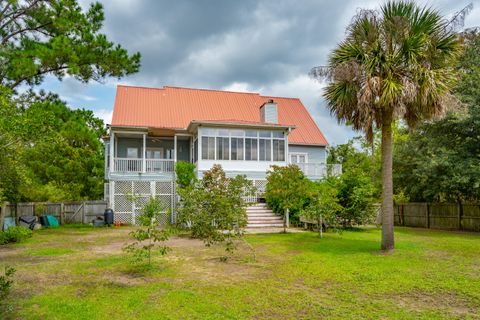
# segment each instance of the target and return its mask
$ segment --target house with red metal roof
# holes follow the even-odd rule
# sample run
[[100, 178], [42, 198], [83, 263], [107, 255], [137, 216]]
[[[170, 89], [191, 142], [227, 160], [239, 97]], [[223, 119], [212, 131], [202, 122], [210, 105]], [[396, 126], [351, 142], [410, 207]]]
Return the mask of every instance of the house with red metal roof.
[[[310, 179], [320, 179], [327, 174], [326, 153], [327, 141], [301, 101], [297, 98], [263, 96], [257, 93], [247, 93], [174, 87], [152, 88], [119, 85], [117, 89], [112, 120], [109, 126], [109, 137], [105, 140], [106, 186], [105, 196], [114, 210], [118, 219], [127, 222], [135, 222], [135, 217], [145, 201], [154, 196], [160, 199], [166, 210], [175, 206], [175, 183], [174, 170], [176, 161], [187, 161], [195, 164], [198, 177], [215, 164], [221, 164], [228, 176], [241, 174], [252, 180], [259, 191], [256, 197], [260, 198], [266, 183], [266, 173], [272, 165], [284, 166], [293, 163], [297, 164]], [[133, 193], [139, 200], [133, 203], [128, 198]]]

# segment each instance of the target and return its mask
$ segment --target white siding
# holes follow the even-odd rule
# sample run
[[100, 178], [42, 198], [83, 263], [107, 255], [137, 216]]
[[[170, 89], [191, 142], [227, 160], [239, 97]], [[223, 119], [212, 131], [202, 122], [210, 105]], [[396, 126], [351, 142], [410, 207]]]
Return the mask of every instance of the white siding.
[[308, 160], [306, 160], [310, 163], [326, 163], [326, 148], [323, 146], [311, 146], [295, 145], [289, 144], [289, 153], [306, 153], [308, 156]]

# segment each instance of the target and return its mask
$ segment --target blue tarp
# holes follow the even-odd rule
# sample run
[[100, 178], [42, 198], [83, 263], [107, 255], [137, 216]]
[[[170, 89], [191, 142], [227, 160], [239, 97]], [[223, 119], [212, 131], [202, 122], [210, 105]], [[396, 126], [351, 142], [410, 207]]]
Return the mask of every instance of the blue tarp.
[[4, 222], [3, 230], [7, 230], [10, 226], [11, 227], [15, 226], [15, 218], [13, 217], [5, 217]]
[[48, 226], [51, 227], [57, 227], [59, 226], [59, 222], [58, 221], [54, 216], [50, 215], [46, 215], [47, 220], [48, 222]]

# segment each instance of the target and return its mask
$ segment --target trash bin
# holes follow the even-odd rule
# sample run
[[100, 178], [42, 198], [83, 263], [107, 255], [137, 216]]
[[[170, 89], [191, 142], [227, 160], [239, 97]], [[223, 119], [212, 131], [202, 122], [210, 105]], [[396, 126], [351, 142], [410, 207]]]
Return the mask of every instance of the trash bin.
[[20, 216], [19, 219], [19, 225], [30, 229], [33, 230], [35, 226], [37, 219], [35, 216]]
[[110, 208], [106, 208], [104, 212], [104, 218], [105, 224], [109, 226], [113, 225], [114, 221], [114, 211]]
[[40, 216], [40, 223], [43, 225], [41, 226], [48, 227], [49, 225], [49, 221], [48, 223], [47, 215], [44, 215]]

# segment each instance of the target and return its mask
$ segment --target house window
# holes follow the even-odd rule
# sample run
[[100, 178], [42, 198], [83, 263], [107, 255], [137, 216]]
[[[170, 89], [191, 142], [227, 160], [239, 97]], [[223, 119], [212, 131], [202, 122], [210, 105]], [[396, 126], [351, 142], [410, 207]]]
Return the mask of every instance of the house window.
[[257, 138], [245, 138], [245, 160], [257, 160], [257, 152], [258, 154], [257, 145]]
[[259, 131], [259, 136], [261, 137], [270, 138], [271, 136], [271, 131]]
[[271, 161], [271, 140], [269, 139], [259, 139], [259, 160], [262, 161]]
[[229, 160], [229, 138], [218, 137], [216, 138], [217, 144], [217, 160]]
[[127, 150], [127, 158], [138, 158], [138, 148], [134, 147], [128, 147]]
[[285, 133], [282, 131], [258, 130], [226, 129], [218, 129], [202, 128], [201, 134], [203, 134], [201, 142], [202, 149], [201, 154], [201, 158], [205, 160], [235, 160], [258, 161], [285, 161], [286, 157], [285, 152]]
[[174, 159], [174, 149], [167, 149], [166, 152], [165, 158], [168, 159]]
[[243, 154], [243, 147], [244, 139], [242, 138], [231, 138], [231, 160], [242, 160], [244, 159]]
[[146, 153], [146, 158], [149, 159], [161, 159], [163, 155], [163, 148], [147, 148]]
[[273, 161], [285, 161], [285, 144], [284, 140], [274, 139], [273, 140]]
[[245, 133], [246, 137], [257, 137], [257, 130], [246, 130]]
[[284, 132], [280, 131], [274, 131], [272, 132], [273, 138], [284, 138]]
[[307, 154], [305, 153], [291, 153], [290, 156], [290, 162], [293, 163], [306, 163], [307, 161]]
[[213, 137], [202, 137], [202, 159], [205, 160], [215, 160], [215, 138]]

